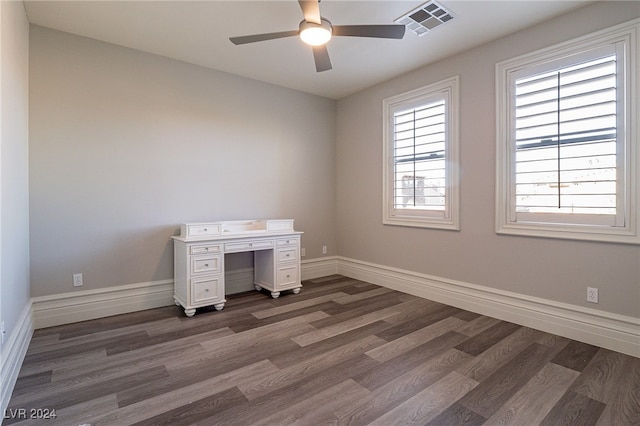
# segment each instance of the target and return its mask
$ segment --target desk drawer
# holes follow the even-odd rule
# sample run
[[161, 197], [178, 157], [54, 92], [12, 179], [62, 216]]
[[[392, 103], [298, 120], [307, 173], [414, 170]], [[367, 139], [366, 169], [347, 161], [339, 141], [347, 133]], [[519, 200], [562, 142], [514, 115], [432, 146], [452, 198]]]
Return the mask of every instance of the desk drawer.
[[299, 238], [300, 237], [297, 236], [293, 237], [281, 238], [277, 239], [277, 247], [294, 246], [299, 244]]
[[277, 268], [277, 286], [280, 288], [291, 286], [299, 284], [299, 268], [297, 264], [293, 265], [287, 266], [281, 266]]
[[195, 257], [191, 257], [191, 274], [208, 273], [217, 273], [221, 271], [222, 265], [222, 255], [215, 255], [217, 256]]
[[293, 248], [279, 249], [277, 251], [277, 261], [280, 262], [284, 262], [298, 260], [298, 251], [297, 247], [291, 247]]
[[257, 250], [270, 249], [274, 247], [274, 240], [251, 240], [253, 241], [232, 242], [224, 244], [225, 253], [234, 252], [254, 251]]
[[198, 304], [206, 301], [207, 303], [221, 300], [224, 300], [224, 293], [222, 281], [220, 277], [202, 277], [204, 278], [192, 279], [191, 282], [191, 304]]
[[194, 255], [202, 255], [212, 253], [220, 253], [222, 248], [220, 244], [206, 244], [202, 245], [194, 245], [190, 246], [189, 254]]
[[181, 235], [188, 237], [204, 237], [215, 236], [220, 235], [221, 231], [221, 223], [200, 223], [198, 224], [185, 224], [181, 225]]

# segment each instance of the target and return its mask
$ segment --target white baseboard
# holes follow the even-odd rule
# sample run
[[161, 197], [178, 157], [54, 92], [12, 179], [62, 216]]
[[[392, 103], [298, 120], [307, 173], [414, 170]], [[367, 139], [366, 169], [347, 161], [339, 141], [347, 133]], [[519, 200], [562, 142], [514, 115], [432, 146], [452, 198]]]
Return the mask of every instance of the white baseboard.
[[33, 322], [36, 329], [82, 321], [165, 306], [174, 304], [173, 297], [173, 280], [161, 280], [151, 282], [122, 285], [105, 289], [89, 290], [32, 298], [33, 310]]
[[[301, 261], [301, 279], [306, 280], [336, 274], [340, 274], [474, 312], [635, 356], [640, 358], [640, 319], [496, 289], [348, 258], [332, 256]], [[165, 306], [173, 304], [173, 279], [126, 285], [106, 289], [83, 291], [58, 295], [32, 298], [33, 328], [40, 328]], [[243, 283], [251, 278], [252, 269], [243, 269], [227, 277], [230, 282]]]
[[441, 278], [343, 257], [337, 257], [337, 273], [347, 276], [449, 305], [543, 331], [602, 347], [640, 358], [640, 319], [529, 296], [468, 283]]
[[306, 260], [301, 260], [301, 280], [307, 280], [337, 274], [338, 268], [337, 256], [326, 257]]
[[0, 357], [0, 412], [4, 413], [8, 405], [21, 367], [23, 362], [33, 333], [32, 312], [32, 305], [30, 301], [21, 314], [16, 325], [7, 342], [3, 347]]
[[[151, 282], [122, 285], [104, 289], [80, 291], [32, 298], [33, 310], [33, 327], [37, 329], [88, 320], [137, 311], [172, 305], [173, 301], [173, 280], [161, 280]], [[337, 268], [336, 257], [328, 257], [309, 260], [301, 262], [301, 279], [309, 279], [329, 275], [336, 274]], [[235, 292], [253, 290], [253, 267], [227, 272], [225, 279], [227, 286]]]

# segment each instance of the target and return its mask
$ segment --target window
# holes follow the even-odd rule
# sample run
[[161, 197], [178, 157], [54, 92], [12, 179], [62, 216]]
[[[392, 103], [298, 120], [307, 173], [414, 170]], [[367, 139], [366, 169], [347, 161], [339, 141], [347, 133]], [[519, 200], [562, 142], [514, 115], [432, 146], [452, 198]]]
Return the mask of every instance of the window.
[[638, 27], [637, 22], [632, 26], [619, 27], [565, 44], [497, 64], [498, 145], [496, 229], [500, 233], [621, 242], [638, 243], [637, 179], [638, 149], [634, 115], [638, 93], [634, 80], [636, 51], [635, 37]]
[[437, 228], [459, 230], [458, 212], [459, 198], [457, 165], [458, 161], [458, 76], [408, 93], [383, 100], [384, 126], [384, 214], [383, 220], [384, 224]]

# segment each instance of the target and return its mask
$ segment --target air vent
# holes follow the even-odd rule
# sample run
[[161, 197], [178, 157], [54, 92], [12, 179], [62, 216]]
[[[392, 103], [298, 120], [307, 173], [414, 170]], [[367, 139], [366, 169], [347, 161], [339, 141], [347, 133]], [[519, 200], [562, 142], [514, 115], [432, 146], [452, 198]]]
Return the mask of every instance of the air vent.
[[445, 8], [435, 1], [430, 1], [411, 11], [394, 21], [395, 22], [406, 26], [408, 30], [413, 31], [416, 35], [421, 36], [427, 33], [437, 27], [453, 19], [453, 15]]

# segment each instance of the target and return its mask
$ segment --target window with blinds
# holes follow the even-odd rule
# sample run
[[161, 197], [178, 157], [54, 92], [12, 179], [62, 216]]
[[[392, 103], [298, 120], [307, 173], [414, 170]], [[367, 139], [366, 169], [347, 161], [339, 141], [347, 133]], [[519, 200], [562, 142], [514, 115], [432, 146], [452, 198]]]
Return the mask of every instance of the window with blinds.
[[388, 99], [384, 100], [385, 128], [385, 173], [385, 212], [384, 223], [411, 226], [420, 226], [450, 229], [458, 229], [458, 183], [457, 171], [452, 169], [451, 164], [457, 164], [457, 102], [458, 76], [439, 83]]
[[632, 76], [637, 75], [637, 48], [636, 39], [640, 23], [626, 24], [569, 42], [497, 64], [496, 69], [497, 101], [497, 163], [496, 228], [499, 233], [591, 240], [640, 243], [638, 200], [640, 196], [637, 168], [640, 159], [636, 129], [638, 88]]
[[617, 212], [617, 101], [616, 54], [602, 57], [533, 76], [517, 79], [515, 85], [515, 196], [516, 212], [583, 214], [615, 216]]
[[397, 112], [393, 114], [393, 129], [394, 151], [393, 157], [394, 169], [394, 209], [403, 208], [445, 210], [446, 193], [445, 156], [446, 128], [445, 99], [440, 99], [411, 109]]

